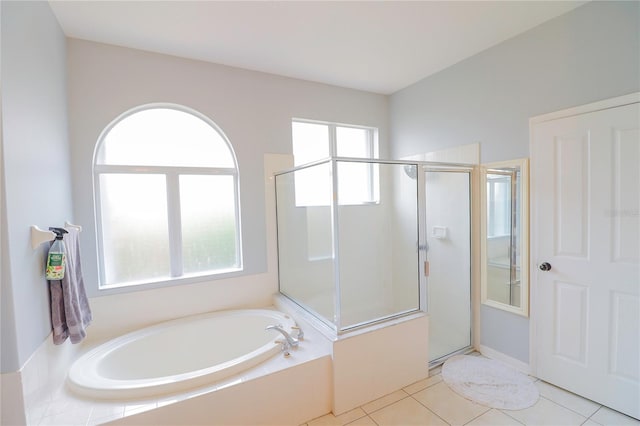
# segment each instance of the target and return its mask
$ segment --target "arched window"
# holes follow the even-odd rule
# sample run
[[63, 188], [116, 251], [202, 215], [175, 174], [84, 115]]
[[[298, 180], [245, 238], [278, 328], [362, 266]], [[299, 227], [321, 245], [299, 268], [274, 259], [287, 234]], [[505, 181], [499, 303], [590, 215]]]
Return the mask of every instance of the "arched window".
[[210, 120], [202, 114], [184, 107], [172, 105], [148, 105], [123, 113], [104, 130], [97, 143], [93, 164], [95, 205], [101, 288], [171, 280], [184, 277], [216, 274], [240, 270], [242, 266], [240, 240], [238, 169], [234, 152], [224, 133]]

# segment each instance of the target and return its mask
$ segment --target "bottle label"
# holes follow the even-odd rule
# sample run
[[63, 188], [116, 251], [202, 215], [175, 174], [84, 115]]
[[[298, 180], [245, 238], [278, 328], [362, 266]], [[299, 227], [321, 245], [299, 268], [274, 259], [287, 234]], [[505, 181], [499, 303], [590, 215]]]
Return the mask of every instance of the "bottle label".
[[49, 255], [49, 262], [50, 266], [62, 266], [63, 254], [59, 253], [53, 253]]
[[64, 276], [65, 268], [65, 255], [61, 253], [49, 253], [46, 270], [46, 279], [51, 280], [62, 280]]

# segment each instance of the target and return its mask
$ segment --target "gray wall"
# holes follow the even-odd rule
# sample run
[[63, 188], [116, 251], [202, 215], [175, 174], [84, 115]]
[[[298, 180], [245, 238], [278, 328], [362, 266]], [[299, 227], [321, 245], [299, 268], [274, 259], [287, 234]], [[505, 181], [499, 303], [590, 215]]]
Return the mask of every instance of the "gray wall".
[[229, 139], [237, 155], [240, 174], [241, 211], [245, 275], [266, 272], [265, 200], [263, 167], [264, 153], [291, 154], [291, 119], [295, 117], [351, 123], [380, 128], [380, 142], [385, 153], [387, 137], [388, 101], [386, 96], [351, 90], [213, 64], [79, 40], [70, 39], [68, 43], [70, 86], [69, 96], [70, 130], [72, 149], [75, 205], [77, 216], [88, 232], [83, 232], [83, 245], [87, 260], [83, 265], [89, 293], [97, 296], [97, 283], [92, 184], [92, 158], [95, 145], [101, 132], [115, 118], [132, 107], [153, 102], [167, 102], [181, 104], [202, 112], [220, 126]]
[[[13, 372], [20, 368], [50, 332], [49, 295], [44, 273], [45, 245], [34, 251], [30, 244], [30, 225], [37, 225], [43, 228], [63, 225], [65, 220], [73, 220], [67, 123], [66, 74], [66, 39], [46, 2], [10, 2], [2, 1], [2, 75], [3, 165], [5, 190], [3, 202], [6, 210], [6, 229], [2, 233], [8, 244], [8, 253], [3, 249], [4, 259], [9, 258], [10, 275], [3, 268], [2, 305], [12, 302], [13, 318], [2, 318], [2, 372]], [[5, 338], [12, 340], [13, 334], [15, 342], [6, 342]]]
[[[196, 61], [77, 40], [66, 40], [46, 2], [19, 2], [3, 1], [1, 5], [2, 33], [2, 97], [3, 173], [2, 216], [3, 257], [1, 299], [2, 307], [2, 372], [14, 372], [20, 369], [50, 333], [49, 295], [44, 273], [45, 245], [34, 251], [30, 245], [30, 225], [59, 226], [68, 220], [85, 226], [82, 235], [84, 277], [88, 291], [93, 298], [98, 295], [91, 167], [94, 146], [101, 131], [118, 115], [135, 106], [151, 102], [175, 102], [199, 110], [211, 118], [226, 132], [237, 154], [241, 176], [241, 201], [245, 270], [242, 275], [260, 280], [267, 267], [264, 161], [264, 153], [291, 153], [291, 117], [297, 117], [378, 126], [382, 153], [387, 154], [388, 116], [388, 98], [384, 96]], [[193, 305], [200, 309], [205, 302], [209, 310], [219, 309], [229, 303], [261, 303], [277, 289], [272, 283], [246, 285], [247, 280], [238, 279], [190, 285], [169, 291], [149, 290], [142, 297], [149, 302], [148, 309], [140, 309], [137, 297], [105, 299], [104, 303], [96, 303], [93, 327], [108, 328], [111, 317], [132, 318], [139, 323], [158, 319], [154, 301], [165, 300], [169, 292], [179, 313]], [[202, 302], [202, 285], [214, 289], [210, 294], [225, 295]], [[160, 316], [162, 320], [178, 315], [169, 309]], [[256, 286], [261, 288], [259, 298], [255, 294]], [[121, 302], [127, 307], [112, 309]]]
[[[402, 157], [477, 142], [481, 142], [481, 162], [491, 162], [529, 156], [529, 117], [633, 92], [640, 90], [640, 2], [592, 2], [500, 44], [392, 95], [390, 99], [391, 146], [393, 157]], [[529, 357], [529, 321], [525, 318], [483, 306], [481, 313], [481, 343], [515, 358], [527, 362]]]
[[528, 156], [528, 119], [533, 116], [632, 92], [639, 88], [639, 2], [618, 2], [592, 2], [474, 56], [392, 95], [390, 100], [392, 131], [392, 153], [395, 158], [481, 141], [481, 162], [489, 162]]
[[[91, 180], [91, 165], [94, 146], [100, 133], [109, 122], [129, 108], [149, 102], [175, 102], [197, 109], [212, 118], [225, 132], [236, 150], [241, 176], [241, 202], [244, 244], [245, 275], [266, 272], [265, 183], [263, 173], [264, 153], [291, 153], [290, 118], [296, 117], [361, 124], [380, 128], [381, 152], [386, 152], [388, 99], [384, 96], [134, 50], [76, 40], [66, 40], [46, 2], [2, 2], [2, 54], [3, 168], [6, 191], [2, 200], [6, 215], [2, 234], [10, 252], [2, 251], [9, 261], [2, 271], [2, 372], [16, 372], [50, 333], [48, 289], [43, 272], [46, 249], [44, 245], [34, 252], [30, 245], [30, 225], [61, 226], [66, 219], [83, 225], [83, 265], [88, 293], [98, 296]], [[248, 288], [225, 281], [221, 290], [232, 300], [253, 298]], [[189, 305], [191, 294], [186, 286], [181, 305]], [[210, 308], [225, 304], [224, 300], [211, 300]], [[138, 305], [136, 317], [142, 316]], [[67, 92], [67, 72], [70, 82]], [[71, 149], [67, 132], [69, 126]]]

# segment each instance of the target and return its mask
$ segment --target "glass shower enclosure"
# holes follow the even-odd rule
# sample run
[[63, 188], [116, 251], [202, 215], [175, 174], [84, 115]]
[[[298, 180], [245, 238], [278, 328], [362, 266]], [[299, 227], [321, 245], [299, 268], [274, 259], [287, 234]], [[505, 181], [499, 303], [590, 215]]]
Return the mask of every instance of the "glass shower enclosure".
[[322, 321], [338, 333], [369, 324], [418, 311], [424, 306], [424, 272], [425, 250], [420, 250], [423, 234], [420, 204], [425, 196], [419, 192], [419, 164], [410, 162], [334, 157], [275, 174], [278, 242], [279, 280], [280, 292]]

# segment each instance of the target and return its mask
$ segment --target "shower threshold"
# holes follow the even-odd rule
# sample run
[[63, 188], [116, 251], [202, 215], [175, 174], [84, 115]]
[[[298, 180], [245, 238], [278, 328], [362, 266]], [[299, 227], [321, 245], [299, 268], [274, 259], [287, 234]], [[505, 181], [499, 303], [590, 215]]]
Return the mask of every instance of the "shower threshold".
[[450, 353], [435, 359], [436, 360], [429, 361], [429, 369], [431, 370], [441, 366], [448, 359], [453, 356], [458, 355], [466, 355], [475, 352], [475, 350], [472, 346], [468, 346]]

